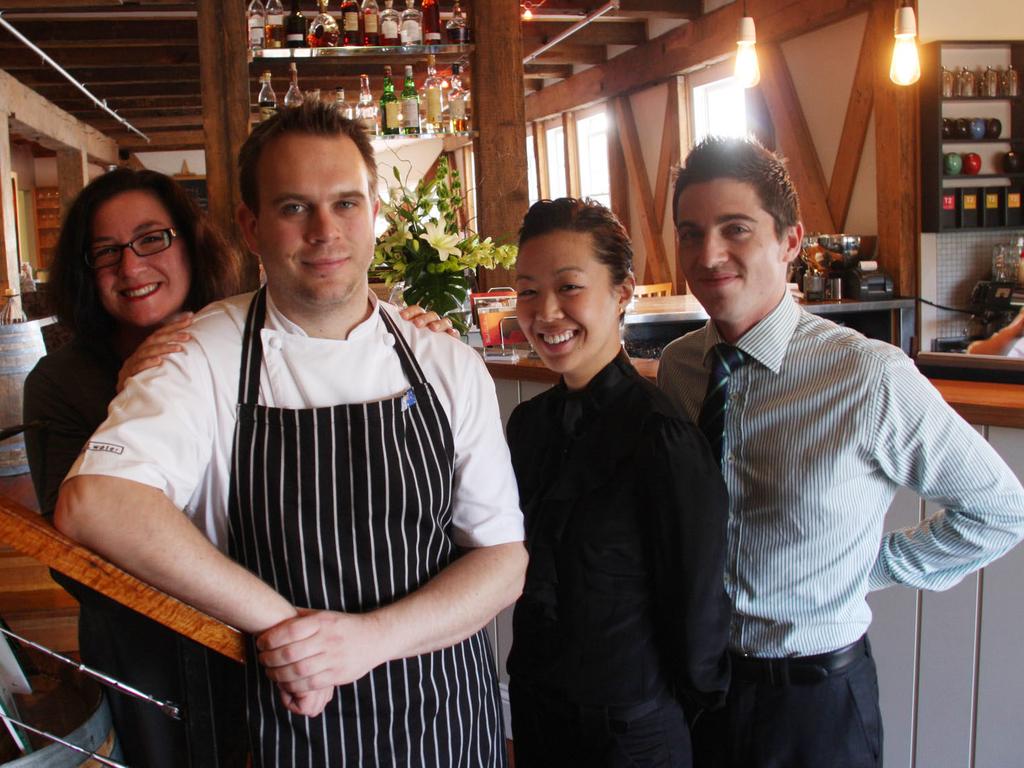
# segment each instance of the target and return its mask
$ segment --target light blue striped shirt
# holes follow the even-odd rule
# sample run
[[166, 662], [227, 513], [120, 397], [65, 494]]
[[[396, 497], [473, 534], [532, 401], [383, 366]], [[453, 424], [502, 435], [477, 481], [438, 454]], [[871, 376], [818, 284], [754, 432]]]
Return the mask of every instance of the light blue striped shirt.
[[[939, 590], [951, 587], [969, 573], [999, 557], [1024, 537], [1024, 488], [982, 436], [953, 411], [898, 347], [870, 339], [805, 311], [786, 296], [772, 312], [737, 342], [749, 360], [732, 376], [725, 424], [722, 469], [730, 495], [725, 583], [734, 608], [730, 645], [739, 652], [771, 657], [824, 653], [854, 642], [867, 631], [871, 618], [866, 592], [897, 584]], [[659, 367], [659, 385], [696, 422], [707, 385], [710, 349], [722, 340], [712, 322], [667, 346]], [[914, 528], [883, 533], [883, 519], [898, 487], [904, 486], [946, 507]]]

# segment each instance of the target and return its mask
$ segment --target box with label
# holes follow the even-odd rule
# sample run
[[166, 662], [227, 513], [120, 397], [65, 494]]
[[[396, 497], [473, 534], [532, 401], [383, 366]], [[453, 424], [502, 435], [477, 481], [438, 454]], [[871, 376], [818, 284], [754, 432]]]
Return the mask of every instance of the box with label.
[[981, 218], [981, 205], [979, 189], [975, 188], [962, 188], [960, 191], [960, 197], [959, 224], [961, 228], [976, 228], [980, 226]]
[[515, 317], [516, 292], [507, 288], [488, 292], [471, 294], [471, 301], [480, 331], [482, 344], [485, 348], [500, 347], [526, 343], [526, 339], [519, 327]]
[[1024, 199], [1024, 185], [1018, 184], [1005, 189], [1005, 207], [1004, 222], [1007, 227], [1020, 227], [1024, 226], [1024, 207], [1022, 207], [1022, 199]]
[[1004, 205], [1005, 189], [1001, 187], [987, 187], [979, 190], [979, 201], [982, 207], [981, 216], [983, 227], [999, 227], [1003, 226], [1005, 216]]
[[958, 213], [960, 205], [960, 190], [957, 188], [947, 188], [942, 190], [940, 198], [940, 229], [953, 229], [959, 227], [958, 217]]

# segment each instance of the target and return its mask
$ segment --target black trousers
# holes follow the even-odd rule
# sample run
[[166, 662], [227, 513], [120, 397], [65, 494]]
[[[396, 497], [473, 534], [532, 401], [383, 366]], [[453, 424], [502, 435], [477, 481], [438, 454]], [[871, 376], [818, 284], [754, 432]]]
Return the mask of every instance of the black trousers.
[[692, 766], [690, 737], [682, 709], [676, 700], [666, 693], [649, 712], [627, 720], [611, 717], [597, 709], [577, 708], [513, 677], [509, 685], [512, 722], [512, 735], [516, 768], [686, 768]]
[[776, 685], [733, 678], [725, 707], [717, 712], [704, 712], [693, 726], [694, 765], [700, 768], [882, 768], [882, 723], [879, 709], [876, 667], [868, 646], [866, 655], [844, 669], [817, 683]]

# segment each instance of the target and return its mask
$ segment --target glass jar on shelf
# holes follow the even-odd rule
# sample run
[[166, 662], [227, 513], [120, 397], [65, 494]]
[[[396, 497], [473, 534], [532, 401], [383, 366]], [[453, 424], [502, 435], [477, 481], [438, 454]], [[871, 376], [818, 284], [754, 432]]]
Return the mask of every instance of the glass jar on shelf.
[[960, 97], [970, 98], [975, 96], [975, 76], [973, 72], [964, 65], [958, 74], [957, 81], [957, 95]]
[[996, 70], [989, 66], [984, 73], [982, 85], [982, 94], [987, 97], [994, 98], [1000, 96], [1001, 86], [1000, 77]]
[[941, 89], [942, 97], [947, 98], [952, 98], [955, 94], [956, 77], [953, 71], [943, 66], [941, 74]]
[[1002, 89], [1003, 96], [1016, 97], [1020, 94], [1019, 87], [1019, 73], [1010, 65], [1003, 74]]

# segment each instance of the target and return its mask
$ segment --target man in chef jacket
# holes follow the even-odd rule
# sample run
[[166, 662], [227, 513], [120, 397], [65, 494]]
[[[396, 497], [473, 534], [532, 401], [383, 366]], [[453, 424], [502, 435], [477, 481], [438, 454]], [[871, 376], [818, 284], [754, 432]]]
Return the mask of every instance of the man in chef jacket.
[[504, 747], [493, 660], [482, 627], [520, 593], [526, 561], [516, 487], [502, 432], [493, 385], [478, 355], [446, 334], [417, 329], [372, 295], [367, 284], [378, 207], [374, 153], [365, 134], [331, 107], [309, 102], [258, 125], [238, 157], [243, 201], [237, 220], [251, 250], [259, 256], [267, 277], [265, 290], [216, 302], [196, 317], [186, 349], [129, 382], [62, 487], [56, 513], [58, 528], [148, 582], [255, 637], [248, 669], [250, 740], [257, 765], [447, 764], [455, 754], [472, 754], [474, 765], [503, 765]]

